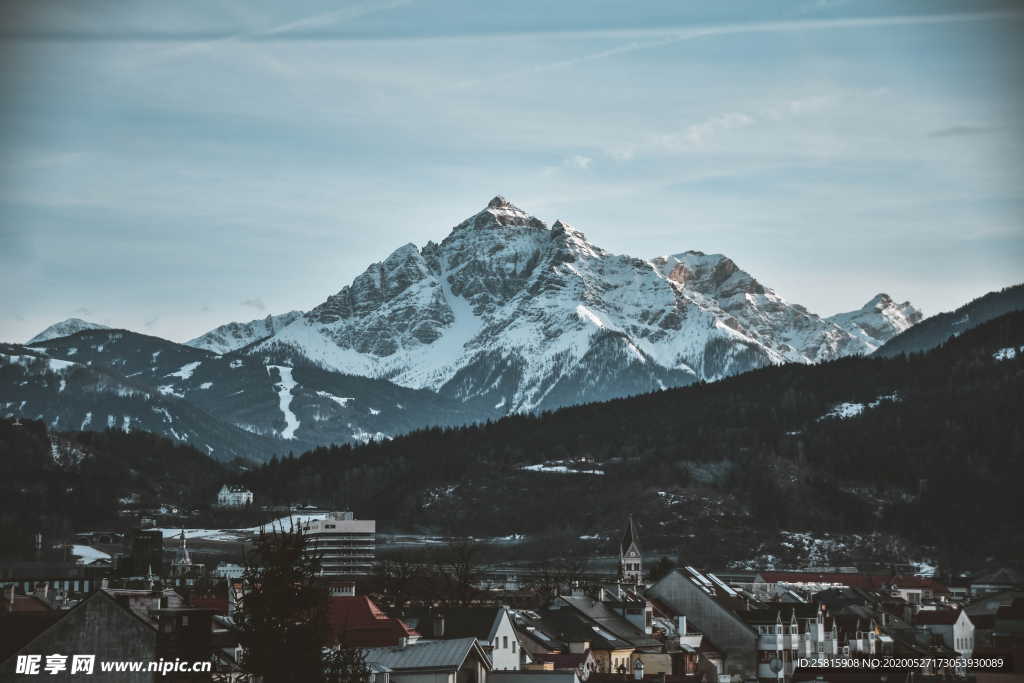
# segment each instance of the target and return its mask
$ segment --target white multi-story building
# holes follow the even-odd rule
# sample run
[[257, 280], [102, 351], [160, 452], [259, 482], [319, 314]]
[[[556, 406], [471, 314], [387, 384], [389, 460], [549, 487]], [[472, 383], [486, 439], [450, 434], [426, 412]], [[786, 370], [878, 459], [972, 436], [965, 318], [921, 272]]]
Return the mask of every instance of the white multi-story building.
[[320, 558], [320, 576], [363, 576], [372, 573], [375, 556], [375, 520], [357, 520], [351, 511], [329, 512], [325, 518], [308, 520], [303, 526], [303, 530], [306, 535], [307, 552]]
[[251, 490], [239, 485], [233, 485], [223, 484], [218, 494], [217, 505], [224, 507], [241, 507], [252, 504], [254, 499], [254, 494]]

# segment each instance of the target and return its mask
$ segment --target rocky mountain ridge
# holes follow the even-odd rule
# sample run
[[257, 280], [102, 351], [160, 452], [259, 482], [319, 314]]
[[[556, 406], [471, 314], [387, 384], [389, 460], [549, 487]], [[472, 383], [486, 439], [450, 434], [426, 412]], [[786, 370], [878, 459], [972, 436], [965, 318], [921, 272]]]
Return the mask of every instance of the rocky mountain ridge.
[[723, 255], [691, 251], [648, 260], [611, 253], [589, 242], [582, 232], [559, 220], [549, 227], [499, 195], [475, 215], [456, 225], [441, 243], [429, 242], [421, 249], [409, 243], [372, 266], [323, 303], [247, 351], [250, 355], [286, 360], [304, 360], [335, 371], [387, 379], [402, 386], [436, 391], [445, 396], [507, 412], [541, 410], [722, 378], [765, 365], [787, 362], [811, 363], [870, 352], [921, 317], [909, 304], [894, 305], [888, 297], [876, 297], [861, 310], [825, 319], [785, 300]]

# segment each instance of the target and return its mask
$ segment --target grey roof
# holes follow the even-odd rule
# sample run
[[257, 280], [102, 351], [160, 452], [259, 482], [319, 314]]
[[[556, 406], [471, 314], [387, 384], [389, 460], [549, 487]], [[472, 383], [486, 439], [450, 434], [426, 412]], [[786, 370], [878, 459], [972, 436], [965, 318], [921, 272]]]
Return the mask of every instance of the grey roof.
[[405, 669], [438, 669], [452, 671], [459, 669], [469, 654], [475, 647], [478, 651], [481, 659], [489, 670], [490, 666], [489, 660], [480, 647], [475, 637], [459, 639], [428, 641], [402, 646], [371, 648], [364, 651], [367, 663], [397, 671]]
[[[473, 636], [484, 642], [490, 642], [494, 637], [505, 611], [505, 607], [436, 607], [434, 608], [418, 608], [401, 611], [393, 615], [401, 619], [420, 634], [424, 638], [436, 638], [455, 639]], [[435, 617], [443, 617], [444, 621], [443, 634], [434, 633]]]
[[559, 596], [560, 599], [591, 621], [620, 640], [626, 641], [635, 647], [643, 647], [660, 646], [661, 642], [641, 630], [620, 614], [612, 610], [603, 602], [587, 597]]

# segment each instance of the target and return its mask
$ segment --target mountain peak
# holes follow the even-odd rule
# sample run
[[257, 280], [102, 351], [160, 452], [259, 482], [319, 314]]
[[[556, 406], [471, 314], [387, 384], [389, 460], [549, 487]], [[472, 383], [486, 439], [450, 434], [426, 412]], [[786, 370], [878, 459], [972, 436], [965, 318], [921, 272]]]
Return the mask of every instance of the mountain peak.
[[108, 326], [83, 320], [82, 319], [73, 317], [54, 324], [50, 326], [26, 342], [28, 344], [33, 344], [54, 339], [68, 336], [84, 330], [105, 329], [110, 329]]
[[892, 304], [893, 300], [887, 293], [880, 293], [876, 295], [863, 306], [862, 309], [867, 310], [876, 310]]
[[858, 310], [832, 315], [826, 319], [835, 324], [863, 342], [873, 351], [895, 336], [919, 322], [923, 317], [922, 313], [908, 301], [897, 303], [887, 293], [879, 293]]
[[497, 195], [488, 202], [487, 208], [509, 208], [519, 210], [502, 195]]
[[503, 196], [499, 195], [491, 199], [483, 210], [456, 226], [454, 231], [459, 231], [466, 228], [479, 229], [514, 227], [528, 227], [542, 229], [547, 229], [546, 224], [513, 204]]

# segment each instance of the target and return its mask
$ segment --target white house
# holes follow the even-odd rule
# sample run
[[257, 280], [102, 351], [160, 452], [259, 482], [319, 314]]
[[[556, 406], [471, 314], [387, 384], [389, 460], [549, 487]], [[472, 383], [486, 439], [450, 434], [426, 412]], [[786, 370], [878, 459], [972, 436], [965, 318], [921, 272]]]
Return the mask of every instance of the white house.
[[522, 654], [516, 631], [509, 613], [505, 607], [449, 607], [407, 610], [397, 616], [419, 633], [424, 640], [445, 640], [475, 637], [489, 658], [492, 670], [520, 670]]
[[217, 505], [224, 507], [240, 507], [252, 504], [254, 499], [254, 493], [242, 486], [224, 484], [218, 494]]
[[386, 673], [391, 683], [486, 683], [492, 664], [475, 637], [457, 639], [426, 641], [389, 647], [364, 649], [366, 663], [374, 670], [376, 683], [382, 680], [381, 673]]
[[926, 630], [935, 635], [941, 636], [945, 645], [954, 650], [963, 658], [970, 658], [975, 647], [974, 626], [966, 612], [962, 610], [933, 610], [918, 612], [914, 619], [915, 626]]

